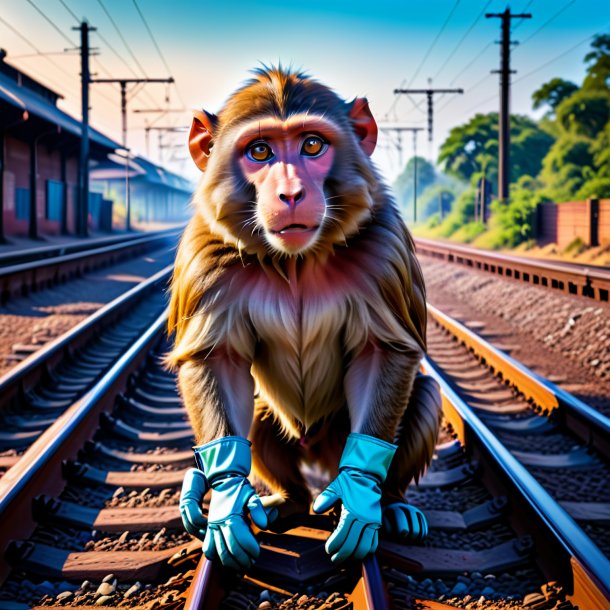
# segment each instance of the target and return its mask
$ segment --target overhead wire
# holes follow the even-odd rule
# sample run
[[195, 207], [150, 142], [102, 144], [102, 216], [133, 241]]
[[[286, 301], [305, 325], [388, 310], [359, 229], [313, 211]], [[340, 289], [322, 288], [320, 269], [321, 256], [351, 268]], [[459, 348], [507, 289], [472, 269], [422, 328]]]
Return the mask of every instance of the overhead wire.
[[407, 86], [408, 89], [419, 74], [427, 59], [449, 23], [459, 5], [461, 0], [456, 0], [450, 12], [442, 25], [440, 30], [437, 34], [427, 51], [419, 65], [416, 71], [411, 78]]
[[513, 81], [514, 84], [521, 81], [536, 73], [555, 62], [597, 36], [606, 32], [610, 26], [610, 21], [603, 28], [572, 46], [566, 50], [523, 75]]
[[[451, 10], [448, 15], [424, 56], [417, 69], [407, 84], [406, 88], [410, 88], [415, 79], [419, 74], [427, 59], [433, 49], [453, 16], [461, 0], [456, 0]], [[389, 109], [385, 114], [386, 119], [389, 115], [391, 111], [395, 113], [396, 106], [399, 98], [399, 94], [395, 94], [395, 97]], [[412, 100], [411, 101], [414, 107], [419, 110], [421, 105], [424, 102], [417, 103]], [[398, 88], [401, 89], [405, 86], [406, 79], [405, 77]]]
[[[172, 75], [172, 71], [152, 31], [137, 1], [138, 0], [133, 0], [133, 3], [149, 35], [165, 68], [166, 68], [168, 75]], [[179, 100], [183, 108], [187, 107], [180, 93], [180, 92], [176, 82], [174, 81], [174, 86]]]
[[[73, 79], [74, 75], [65, 70], [60, 64], [52, 60], [48, 55], [43, 52], [25, 36], [1, 16], [0, 17], [0, 22], [3, 24], [18, 37], [31, 47], [35, 52], [46, 60], [63, 73]], [[65, 84], [59, 83], [47, 75], [45, 74], [45, 79], [52, 83], [60, 89], [64, 88]]]
[[436, 73], [436, 74], [432, 77], [435, 81], [454, 56], [457, 51], [461, 46], [474, 28], [480, 20], [484, 15], [487, 9], [493, 0], [488, 0], [486, 4], [466, 31]]
[[565, 5], [546, 21], [537, 29], [532, 33], [524, 40], [520, 43], [518, 48], [517, 46], [517, 50], [522, 47], [534, 37], [543, 30], [553, 21], [573, 4], [574, 4], [576, 0], [569, 0]]

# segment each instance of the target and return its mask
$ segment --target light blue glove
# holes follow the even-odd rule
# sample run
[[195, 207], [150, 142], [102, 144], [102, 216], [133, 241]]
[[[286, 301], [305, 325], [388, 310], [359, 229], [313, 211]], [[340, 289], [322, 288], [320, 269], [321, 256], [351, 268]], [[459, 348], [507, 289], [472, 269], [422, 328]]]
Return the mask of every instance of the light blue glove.
[[419, 541], [426, 537], [428, 533], [428, 525], [427, 520], [421, 510], [403, 502], [394, 502], [383, 507], [383, 529], [386, 534], [394, 538], [399, 538], [400, 540]]
[[381, 492], [381, 485], [385, 479], [397, 446], [372, 436], [352, 432], [348, 437], [340, 462], [338, 477], [317, 497], [312, 509], [317, 513], [325, 512], [338, 502], [343, 502], [339, 524], [326, 543], [326, 550], [331, 556], [332, 561], [341, 562], [351, 557], [360, 560], [377, 549], [378, 533], [382, 523]]
[[179, 508], [184, 526], [188, 533], [202, 540], [204, 539], [207, 528], [207, 520], [202, 513], [201, 506], [204, 497], [209, 489], [209, 484], [204, 474], [201, 470], [194, 468], [190, 468], [186, 473], [184, 478], [180, 497]]
[[194, 448], [196, 461], [213, 490], [209, 508], [207, 529], [203, 543], [203, 551], [209, 560], [218, 557], [224, 566], [238, 570], [244, 570], [250, 567], [259, 554], [259, 546], [245, 518], [247, 509], [254, 524], [264, 530], [277, 515], [277, 509], [273, 508], [267, 513], [259, 497], [247, 478], [251, 467], [250, 443], [247, 439], [236, 436], [222, 438]]

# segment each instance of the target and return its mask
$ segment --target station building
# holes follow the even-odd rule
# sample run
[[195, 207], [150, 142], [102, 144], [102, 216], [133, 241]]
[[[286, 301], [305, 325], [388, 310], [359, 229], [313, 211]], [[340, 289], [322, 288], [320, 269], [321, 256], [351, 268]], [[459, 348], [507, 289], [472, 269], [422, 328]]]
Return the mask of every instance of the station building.
[[[0, 50], [0, 240], [12, 235], [36, 238], [46, 235], [75, 234], [78, 220], [78, 178], [81, 130], [81, 122], [58, 108], [57, 103], [62, 96], [7, 63], [4, 50]], [[122, 147], [119, 143], [90, 127], [90, 191], [88, 211], [89, 229], [110, 231], [117, 223], [117, 215], [112, 206], [124, 208], [128, 184], [131, 202], [132, 218], [150, 221], [180, 220], [188, 214], [188, 204], [193, 188], [190, 182], [140, 157], [129, 159], [127, 173], [125, 161], [115, 152]]]

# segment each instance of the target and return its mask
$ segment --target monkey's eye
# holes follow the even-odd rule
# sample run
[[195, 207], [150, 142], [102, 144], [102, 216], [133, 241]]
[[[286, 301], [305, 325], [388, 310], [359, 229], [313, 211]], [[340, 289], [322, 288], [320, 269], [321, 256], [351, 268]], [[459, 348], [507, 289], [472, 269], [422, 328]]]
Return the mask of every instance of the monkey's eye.
[[313, 157], [319, 156], [321, 154], [327, 149], [328, 145], [321, 137], [314, 135], [308, 135], [305, 139], [302, 145], [301, 152], [302, 155]]
[[256, 162], [264, 162], [270, 160], [274, 155], [272, 150], [270, 146], [264, 142], [258, 142], [253, 143], [249, 146], [246, 152], [248, 157], [252, 160]]

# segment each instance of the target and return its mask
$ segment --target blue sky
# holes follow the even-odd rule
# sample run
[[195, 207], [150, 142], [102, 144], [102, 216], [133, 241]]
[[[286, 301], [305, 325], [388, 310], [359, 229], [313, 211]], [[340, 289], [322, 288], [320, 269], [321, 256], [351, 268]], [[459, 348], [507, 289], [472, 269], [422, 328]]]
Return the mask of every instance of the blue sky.
[[[433, 159], [449, 129], [476, 113], [498, 109], [498, 77], [489, 73], [499, 65], [500, 20], [479, 17], [482, 12], [501, 12], [508, 5], [504, 0], [402, 0], [299, 2], [294, 1], [228, 0], [213, 2], [186, 0], [136, 0], [163, 55], [161, 59], [132, 0], [0, 0], [0, 38], [11, 62], [65, 96], [61, 107], [76, 115], [80, 114], [78, 56], [61, 53], [70, 40], [78, 44], [77, 34], [71, 30], [83, 16], [98, 29], [90, 42], [100, 50], [91, 65], [100, 77], [168, 76], [167, 63], [178, 87], [151, 85], [130, 91], [129, 109], [163, 107], [169, 91], [170, 107], [202, 107], [217, 112], [227, 95], [248, 77], [248, 70], [262, 62], [275, 64], [279, 60], [303, 68], [347, 98], [366, 94], [377, 119], [426, 126], [424, 98], [395, 98], [392, 90], [402, 84], [424, 89], [430, 77], [434, 87], [463, 87], [466, 94], [437, 99], [434, 144], [429, 147], [424, 133], [419, 136], [419, 152]], [[512, 112], [531, 113], [531, 92], [555, 75], [580, 82], [585, 71], [582, 60], [589, 47], [587, 39], [596, 32], [610, 31], [610, 3], [606, 0], [516, 0], [508, 4], [514, 12], [529, 11], [534, 18], [513, 24], [513, 38], [523, 43], [513, 49], [512, 67], [519, 72], [513, 76]], [[109, 85], [93, 85], [91, 123], [115, 139], [120, 139], [119, 89]], [[186, 156], [185, 135], [165, 136], [165, 158], [173, 157], [171, 168], [195, 177], [196, 173]], [[145, 152], [144, 125], [157, 115], [129, 113], [129, 146], [141, 153]], [[389, 180], [400, 170], [394, 145], [384, 137], [374, 159]], [[159, 118], [155, 125], [185, 125], [190, 121], [188, 111]], [[158, 134], [150, 138], [150, 157], [158, 161]], [[411, 151], [410, 137], [405, 140], [405, 162]], [[32, 44], [42, 53], [58, 53], [46, 57], [36, 56]], [[29, 40], [29, 44], [8, 27], [7, 23]], [[38, 7], [58, 29], [46, 20], [34, 7]], [[119, 35], [106, 11], [118, 26]], [[581, 41], [585, 43], [566, 53]]]

